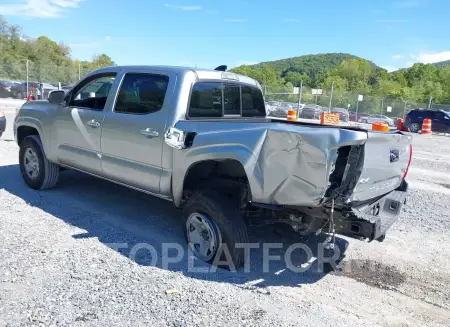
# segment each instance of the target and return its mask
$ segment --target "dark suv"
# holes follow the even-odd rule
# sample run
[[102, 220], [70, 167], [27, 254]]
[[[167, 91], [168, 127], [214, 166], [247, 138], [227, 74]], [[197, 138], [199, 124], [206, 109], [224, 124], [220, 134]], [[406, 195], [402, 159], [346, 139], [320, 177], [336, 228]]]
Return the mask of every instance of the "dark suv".
[[450, 113], [442, 111], [437, 111], [421, 109], [416, 109], [409, 112], [406, 117], [404, 124], [405, 127], [409, 128], [411, 132], [417, 132], [421, 130], [423, 121], [425, 119], [431, 119], [431, 127], [432, 131], [437, 132], [450, 133]]

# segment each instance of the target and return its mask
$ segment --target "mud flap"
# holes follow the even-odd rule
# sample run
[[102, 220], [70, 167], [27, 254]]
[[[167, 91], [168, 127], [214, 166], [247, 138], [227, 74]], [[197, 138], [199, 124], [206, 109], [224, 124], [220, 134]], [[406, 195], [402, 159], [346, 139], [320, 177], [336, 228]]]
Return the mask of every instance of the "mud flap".
[[382, 241], [387, 231], [398, 218], [401, 211], [402, 207], [406, 202], [406, 198], [408, 186], [407, 182], [403, 181], [401, 185], [395, 190], [371, 202], [360, 205], [356, 205], [349, 210], [343, 211], [340, 216], [335, 218], [335, 223], [336, 233], [359, 239], [377, 240]]

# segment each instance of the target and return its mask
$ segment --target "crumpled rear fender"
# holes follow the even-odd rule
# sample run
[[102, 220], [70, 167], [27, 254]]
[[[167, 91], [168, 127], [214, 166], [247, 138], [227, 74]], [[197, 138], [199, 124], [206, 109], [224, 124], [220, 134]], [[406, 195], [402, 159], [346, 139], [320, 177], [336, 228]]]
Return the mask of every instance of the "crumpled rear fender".
[[[365, 132], [335, 128], [317, 127], [271, 123], [250, 124], [229, 122], [225, 123], [205, 123], [205, 127], [198, 122], [177, 124], [177, 128], [189, 132], [193, 131], [197, 133], [190, 148], [181, 150], [174, 150], [173, 163], [172, 190], [175, 204], [180, 205], [182, 197], [184, 180], [189, 170], [195, 163], [206, 160], [215, 160], [234, 159], [241, 163], [246, 173], [251, 191], [252, 201], [267, 204], [305, 206], [317, 207], [321, 202], [329, 186], [329, 178], [338, 155], [338, 149], [343, 146], [363, 144], [368, 136]], [[209, 125], [216, 129], [207, 131]]]

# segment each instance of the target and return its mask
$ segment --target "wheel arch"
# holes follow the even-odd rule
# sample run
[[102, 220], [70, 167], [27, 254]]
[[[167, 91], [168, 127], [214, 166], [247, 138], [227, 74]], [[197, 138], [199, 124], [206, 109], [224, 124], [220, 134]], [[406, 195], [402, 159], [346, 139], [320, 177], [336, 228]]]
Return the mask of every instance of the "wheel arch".
[[215, 176], [214, 172], [218, 173], [219, 176], [223, 176], [240, 181], [244, 184], [247, 184], [248, 190], [250, 195], [252, 194], [251, 189], [251, 183], [248, 177], [247, 171], [246, 171], [242, 162], [234, 158], [215, 158], [213, 159], [207, 159], [201, 160], [191, 163], [184, 173], [181, 179], [178, 180], [173, 177], [172, 184], [173, 196], [175, 205], [179, 206], [183, 200], [183, 196], [186, 191], [193, 191], [199, 181], [206, 181], [214, 175]]
[[20, 146], [24, 139], [28, 136], [33, 135], [37, 135], [41, 139], [42, 147], [43, 145], [43, 150], [46, 155], [48, 154], [48, 147], [47, 140], [44, 133], [42, 126], [39, 120], [30, 118], [20, 120], [15, 123], [15, 135], [16, 143]]

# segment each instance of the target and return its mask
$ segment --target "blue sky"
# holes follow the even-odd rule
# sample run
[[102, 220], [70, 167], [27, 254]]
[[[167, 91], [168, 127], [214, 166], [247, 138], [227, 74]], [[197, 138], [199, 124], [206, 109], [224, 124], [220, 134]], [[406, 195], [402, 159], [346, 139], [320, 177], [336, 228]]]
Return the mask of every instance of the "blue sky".
[[450, 59], [450, 22], [448, 15], [450, 8], [450, 0], [284, 0], [246, 1], [232, 0], [216, 1], [194, 0], [0, 0], [0, 13], [11, 23], [22, 25], [24, 34], [33, 37], [45, 35], [56, 41], [70, 45], [75, 59], [89, 60], [94, 54], [107, 53], [117, 64], [160, 64], [194, 66], [212, 68], [220, 64], [226, 64], [230, 67], [302, 55], [329, 52], [346, 52], [366, 58], [390, 70], [409, 66], [416, 62], [427, 63]]

